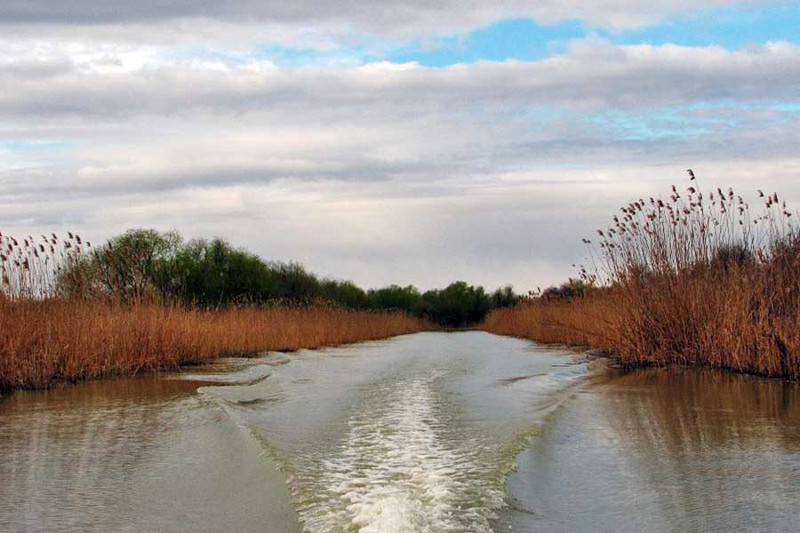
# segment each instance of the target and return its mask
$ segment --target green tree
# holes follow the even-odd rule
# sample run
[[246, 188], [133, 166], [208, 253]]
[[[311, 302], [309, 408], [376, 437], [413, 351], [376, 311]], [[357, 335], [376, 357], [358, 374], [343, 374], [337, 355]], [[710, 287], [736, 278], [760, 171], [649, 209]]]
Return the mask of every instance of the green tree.
[[235, 249], [226, 241], [219, 239], [208, 240], [200, 239], [191, 241], [178, 252], [169, 266], [169, 275], [164, 286], [165, 291], [181, 298], [185, 303], [206, 306], [219, 306], [234, 303], [258, 303], [279, 297], [279, 289], [270, 268], [258, 257], [242, 250]]
[[370, 306], [375, 309], [388, 309], [405, 311], [410, 314], [418, 314], [421, 299], [421, 295], [418, 289], [411, 285], [404, 287], [396, 285], [390, 285], [390, 286], [378, 289], [371, 289], [368, 293], [368, 297], [370, 302]]
[[509, 285], [497, 289], [493, 292], [490, 298], [490, 304], [492, 309], [497, 308], [512, 307], [518, 303], [523, 298], [514, 292], [512, 287]]
[[425, 292], [422, 296], [420, 307], [420, 314], [430, 320], [443, 325], [454, 327], [463, 327], [483, 320], [491, 307], [489, 298], [482, 287], [474, 287], [463, 281], [458, 281], [441, 290], [433, 290]]
[[182, 241], [181, 236], [173, 232], [160, 233], [150, 229], [132, 229], [121, 235], [113, 238], [99, 248], [95, 248], [92, 254], [73, 264], [60, 275], [61, 290], [73, 295], [80, 293], [87, 297], [99, 293], [109, 297], [117, 297], [124, 301], [145, 297], [155, 292], [157, 285], [156, 280], [163, 276], [165, 266], [179, 249]]

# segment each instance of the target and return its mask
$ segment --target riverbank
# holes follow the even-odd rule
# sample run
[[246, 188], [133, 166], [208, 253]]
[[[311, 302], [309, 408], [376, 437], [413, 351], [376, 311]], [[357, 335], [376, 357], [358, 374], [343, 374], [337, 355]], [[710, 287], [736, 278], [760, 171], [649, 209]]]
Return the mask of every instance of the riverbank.
[[510, 308], [492, 311], [481, 326], [484, 331], [527, 339], [544, 344], [561, 344], [600, 350], [624, 367], [671, 366], [697, 366], [724, 369], [746, 374], [794, 380], [800, 379], [800, 332], [798, 328], [797, 280], [776, 284], [780, 289], [764, 289], [769, 285], [762, 278], [770, 274], [753, 269], [720, 276], [715, 280], [703, 275], [696, 278], [651, 280], [649, 284], [592, 290], [581, 296], [563, 299], [534, 299]]
[[212, 311], [154, 304], [110, 305], [100, 302], [63, 299], [11, 302], [0, 298], [0, 391], [47, 388], [55, 384], [113, 376], [177, 370], [180, 366], [207, 362], [221, 356], [238, 355], [248, 356], [271, 350], [291, 351], [380, 339], [425, 330], [428, 326], [424, 322], [399, 313], [350, 310], [333, 307], [234, 307]]
[[639, 200], [621, 208], [622, 216], [614, 216], [610, 227], [596, 230], [600, 242], [590, 246], [589, 267], [581, 267], [579, 278], [534, 295], [513, 308], [492, 311], [482, 326], [488, 332], [527, 338], [538, 342], [570, 344], [603, 350], [627, 367], [681, 365], [728, 369], [741, 373], [800, 380], [800, 233], [785, 202], [780, 202], [777, 194], [765, 195], [759, 190], [764, 209], [751, 212], [749, 204], [731, 189], [711, 191], [706, 195], [698, 191], [694, 174], [690, 172], [692, 184], [684, 197], [675, 185], [669, 198]]

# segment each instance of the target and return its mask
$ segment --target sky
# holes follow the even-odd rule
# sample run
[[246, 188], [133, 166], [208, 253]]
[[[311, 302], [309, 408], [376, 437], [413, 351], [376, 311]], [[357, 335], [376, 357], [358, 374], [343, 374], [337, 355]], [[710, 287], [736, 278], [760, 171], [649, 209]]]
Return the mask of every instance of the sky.
[[0, 3], [0, 232], [15, 235], [76, 231], [96, 243], [132, 227], [179, 231], [186, 237], [221, 237], [271, 260], [298, 260], [320, 275], [352, 280], [365, 287], [412, 283], [427, 290], [460, 279], [492, 288], [510, 283], [521, 292], [566, 280], [587, 257], [582, 240], [607, 223], [620, 206], [642, 197], [668, 193], [671, 183], [683, 184], [691, 167], [704, 188], [733, 186], [748, 198], [758, 189], [779, 191], [795, 209], [800, 198], [800, 5], [799, 1], [659, 0], [421, 1], [219, 0], [5, 0]]

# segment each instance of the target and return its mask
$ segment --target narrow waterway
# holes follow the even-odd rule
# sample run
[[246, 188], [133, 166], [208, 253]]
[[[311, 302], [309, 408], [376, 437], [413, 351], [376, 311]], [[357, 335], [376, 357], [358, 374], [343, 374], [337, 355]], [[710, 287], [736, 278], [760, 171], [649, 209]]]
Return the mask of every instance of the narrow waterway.
[[381, 532], [612, 531], [793, 530], [800, 509], [800, 386], [715, 372], [651, 370], [619, 375], [581, 354], [478, 332], [418, 334], [354, 346], [228, 362], [175, 378], [132, 378], [89, 383], [42, 392], [22, 392], [0, 400], [0, 522], [4, 531], [148, 531]]

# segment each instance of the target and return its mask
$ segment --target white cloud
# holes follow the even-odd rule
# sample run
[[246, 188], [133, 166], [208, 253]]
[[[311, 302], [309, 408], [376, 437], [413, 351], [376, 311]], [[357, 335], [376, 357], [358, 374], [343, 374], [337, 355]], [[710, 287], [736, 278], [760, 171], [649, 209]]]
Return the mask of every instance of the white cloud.
[[357, 124], [361, 116], [355, 107], [390, 105], [406, 117], [415, 109], [445, 108], [477, 101], [497, 109], [527, 104], [554, 105], [583, 110], [638, 108], [703, 100], [771, 101], [798, 98], [797, 81], [800, 77], [800, 46], [779, 42], [733, 51], [717, 48], [693, 48], [670, 45], [615, 46], [593, 39], [574, 43], [565, 54], [534, 62], [483, 62], [437, 69], [411, 64], [376, 63], [352, 68], [326, 67], [278, 67], [268, 62], [252, 62], [242, 65], [227, 65], [216, 62], [187, 61], [146, 63], [131, 70], [109, 70], [104, 66], [126, 62], [125, 57], [104, 54], [98, 58], [60, 57], [17, 54], [0, 69], [0, 81], [5, 89], [0, 96], [0, 112], [5, 116], [121, 117], [154, 115], [171, 117], [199, 113], [249, 114], [267, 112], [286, 113], [314, 108], [313, 120], [332, 120], [345, 114]]
[[[535, 62], [483, 62], [440, 69], [379, 63], [358, 67], [280, 67], [267, 62], [224, 62], [177, 57], [166, 49], [128, 45], [60, 49], [51, 43], [25, 49], [7, 39], [0, 42], [0, 141], [46, 141], [36, 153], [8, 150], [0, 152], [0, 229], [17, 234], [74, 228], [96, 241], [131, 226], [175, 227], [190, 236], [223, 235], [270, 258], [302, 260], [321, 273], [349, 277], [367, 285], [406, 281], [429, 287], [460, 277], [492, 286], [511, 281], [523, 289], [567, 277], [582, 255], [580, 240], [624, 202], [665, 188], [691, 166], [706, 182], [781, 190], [798, 197], [800, 189], [790, 178], [797, 176], [800, 115], [782, 104], [798, 102], [800, 47], [780, 42], [736, 51], [672, 46], [614, 46], [596, 39], [573, 43], [564, 54]], [[605, 113], [623, 114], [622, 118], [589, 120]], [[666, 108], [675, 111], [666, 120], [658, 114]]]

